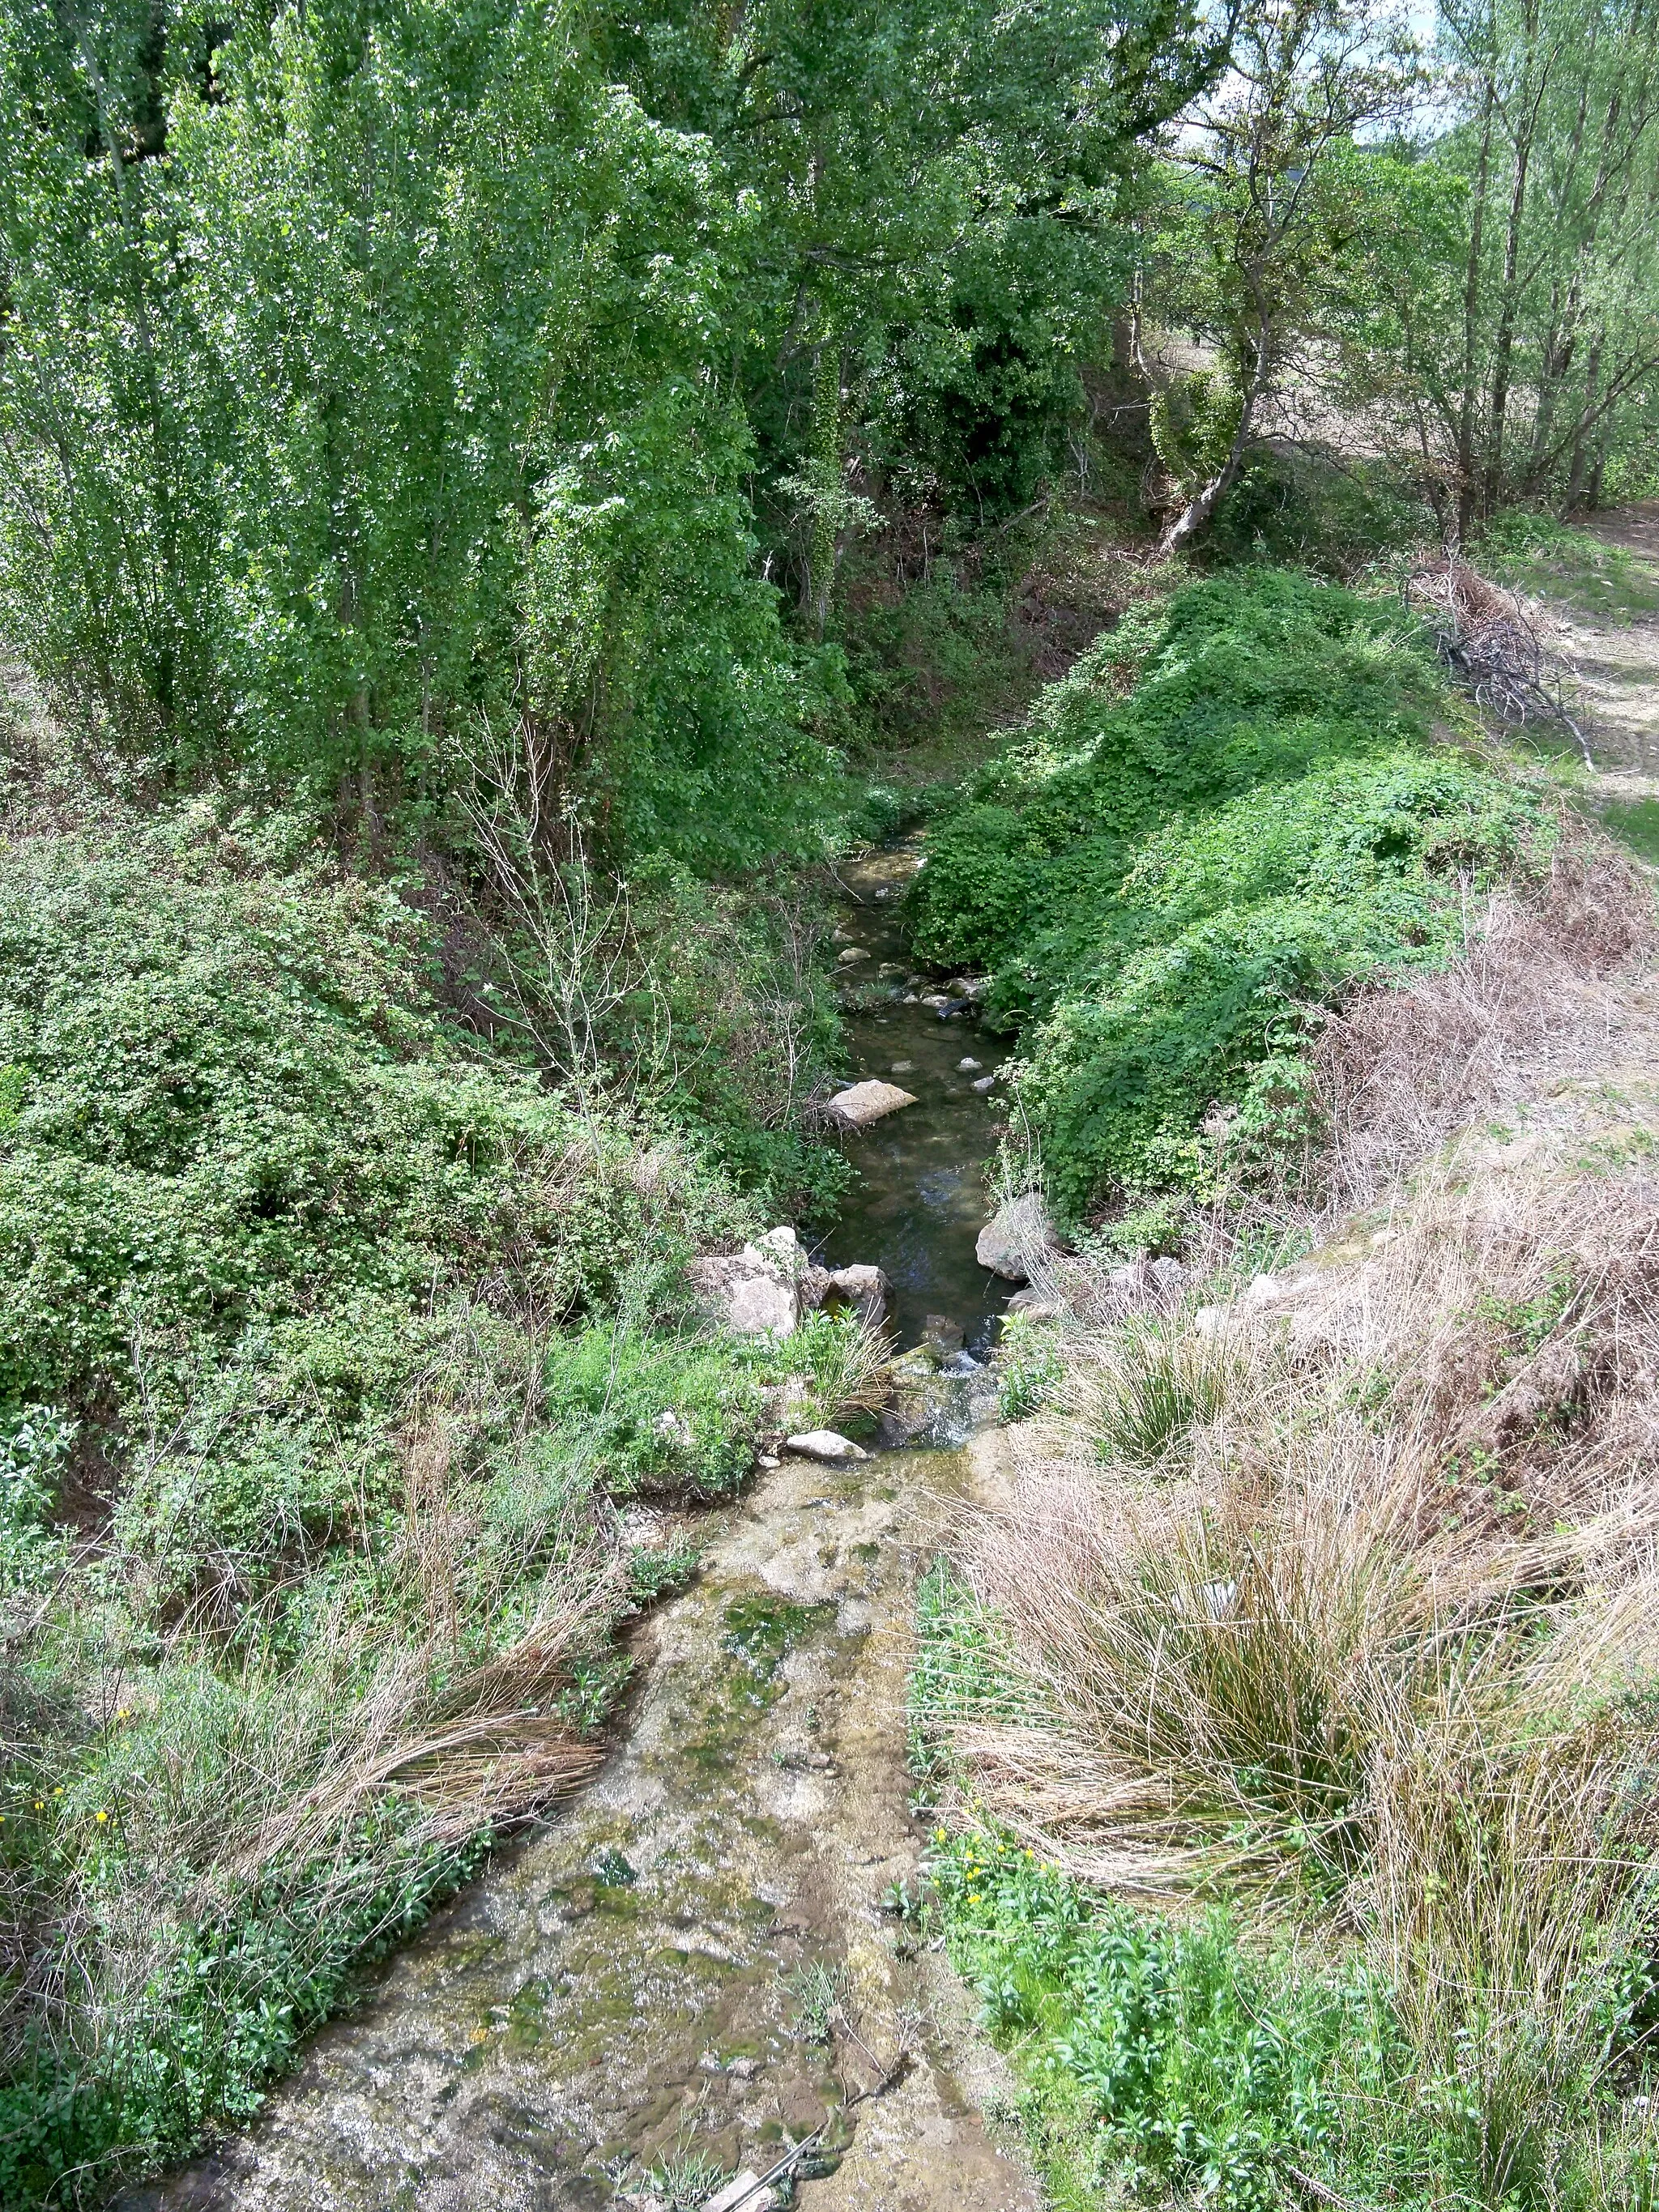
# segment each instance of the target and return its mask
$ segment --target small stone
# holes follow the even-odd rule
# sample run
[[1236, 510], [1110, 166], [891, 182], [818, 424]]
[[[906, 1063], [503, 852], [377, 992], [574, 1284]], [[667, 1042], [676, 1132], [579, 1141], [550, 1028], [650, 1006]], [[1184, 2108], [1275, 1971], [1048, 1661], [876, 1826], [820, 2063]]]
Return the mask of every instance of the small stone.
[[828, 1102], [827, 1112], [845, 1127], [859, 1130], [915, 1102], [915, 1096], [892, 1084], [869, 1079], [848, 1087]]
[[936, 1011], [948, 1006], [951, 1003], [949, 994], [942, 992], [933, 992], [922, 995], [919, 1002]]
[[846, 967], [868, 960], [871, 957], [867, 951], [861, 947], [849, 946], [838, 955], [838, 966]]
[[891, 1064], [890, 1072], [895, 1075], [913, 1073], [915, 1063], [908, 1060], [902, 1060]]
[[977, 1073], [982, 1065], [975, 1059], [970, 1056], [963, 1056], [957, 1063], [958, 1073]]
[[929, 1314], [925, 1317], [923, 1336], [925, 1345], [936, 1352], [959, 1352], [964, 1344], [964, 1330], [961, 1324], [945, 1315]]
[[781, 1463], [777, 1455], [763, 1452], [757, 1455], [756, 1465], [763, 1471], [773, 1471], [778, 1468]]
[[848, 1463], [865, 1461], [869, 1455], [860, 1447], [836, 1431], [823, 1429], [789, 1436], [786, 1440], [787, 1448], [791, 1452], [824, 1464]]
[[1046, 1204], [1040, 1193], [1030, 1190], [1005, 1204], [978, 1236], [975, 1249], [978, 1264], [1008, 1279], [1024, 1282], [1054, 1250], [1054, 1240]]
[[1060, 1308], [1052, 1301], [1044, 1297], [1042, 1293], [1028, 1286], [1015, 1292], [1007, 1301], [1004, 1312], [1012, 1316], [1022, 1316], [1033, 1320], [1048, 1320], [1058, 1317]]
[[725, 2069], [730, 2076], [746, 2082], [754, 2080], [760, 2071], [760, 2065], [757, 2060], [750, 2057], [744, 2056], [732, 2060]]
[[978, 1079], [970, 1086], [974, 1092], [982, 1096], [987, 1094], [994, 1088], [998, 1078], [994, 1074]]

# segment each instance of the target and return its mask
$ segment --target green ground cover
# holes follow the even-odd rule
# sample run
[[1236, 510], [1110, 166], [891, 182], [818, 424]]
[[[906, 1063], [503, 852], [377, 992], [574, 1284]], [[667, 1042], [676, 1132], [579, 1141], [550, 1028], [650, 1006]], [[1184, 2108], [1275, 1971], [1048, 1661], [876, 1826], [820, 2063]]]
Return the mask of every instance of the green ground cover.
[[1282, 570], [1244, 568], [1186, 586], [1158, 611], [1138, 609], [1042, 696], [1003, 755], [972, 776], [935, 833], [914, 902], [917, 946], [937, 962], [989, 970], [991, 1017], [1021, 1030], [1018, 1097], [1060, 1213], [1074, 1225], [1160, 1188], [1206, 1194], [1262, 1151], [1297, 1141], [1299, 1056], [1319, 1006], [1377, 970], [1442, 963], [1462, 946], [1466, 898], [1547, 860], [1556, 831], [1550, 793], [1448, 738], [1449, 700], [1427, 641], [1394, 604]]

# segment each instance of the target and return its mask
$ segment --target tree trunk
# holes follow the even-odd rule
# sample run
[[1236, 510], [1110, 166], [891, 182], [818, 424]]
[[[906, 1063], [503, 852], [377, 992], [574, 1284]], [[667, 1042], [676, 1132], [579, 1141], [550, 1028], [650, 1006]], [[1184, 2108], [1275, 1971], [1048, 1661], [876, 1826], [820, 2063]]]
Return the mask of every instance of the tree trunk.
[[1475, 489], [1474, 469], [1474, 430], [1477, 374], [1476, 368], [1481, 251], [1496, 94], [1490, 74], [1485, 87], [1480, 143], [1471, 211], [1471, 222], [1464, 290], [1463, 373], [1457, 422], [1456, 448], [1457, 501], [1456, 544], [1460, 550], [1467, 544], [1474, 519]]
[[[1511, 188], [1506, 227], [1499, 318], [1494, 345], [1482, 503], [1484, 512], [1490, 514], [1497, 507], [1503, 466], [1506, 412], [1511, 381], [1514, 336], [1517, 308], [1519, 246], [1525, 211], [1534, 132], [1549, 71], [1547, 62], [1535, 91], [1530, 90], [1531, 56], [1529, 52], [1526, 82], [1530, 96], [1517, 120], [1514, 143]], [[1536, 34], [1536, 11], [1528, 7], [1525, 21], [1528, 39]]]

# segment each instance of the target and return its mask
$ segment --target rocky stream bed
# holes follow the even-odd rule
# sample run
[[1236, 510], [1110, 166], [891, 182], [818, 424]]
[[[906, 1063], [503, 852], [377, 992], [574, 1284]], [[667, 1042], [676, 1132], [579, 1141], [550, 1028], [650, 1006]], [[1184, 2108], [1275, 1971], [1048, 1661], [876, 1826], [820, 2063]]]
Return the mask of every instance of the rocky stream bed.
[[[788, 1455], [697, 1529], [703, 1560], [695, 1584], [641, 1624], [635, 1688], [606, 1766], [580, 1796], [509, 1852], [381, 1970], [351, 2015], [323, 2032], [256, 2128], [160, 2185], [128, 2195], [123, 2212], [563, 2212], [614, 2204], [717, 2204], [726, 2212], [792, 2200], [821, 2212], [1022, 2212], [1039, 2201], [1029, 2176], [988, 2134], [981, 2110], [1004, 2085], [948, 1964], [892, 1907], [898, 1884], [914, 1887], [926, 1836], [910, 1806], [904, 1716], [915, 1582], [949, 1501], [993, 1478], [994, 1380], [985, 1363], [998, 1312], [1013, 1285], [978, 1265], [973, 1248], [988, 1212], [980, 1165], [993, 1141], [988, 1083], [1000, 1062], [963, 1002], [918, 981], [906, 966], [892, 917], [915, 853], [901, 848], [850, 870], [842, 930], [854, 1077], [902, 1085], [915, 1103], [848, 1138], [863, 1180], [818, 1252], [825, 1267], [878, 1264], [889, 1279], [900, 1373], [895, 1438], [930, 1443], [829, 1466]], [[783, 2187], [732, 2191], [720, 2177], [764, 2176], [802, 2143]]]

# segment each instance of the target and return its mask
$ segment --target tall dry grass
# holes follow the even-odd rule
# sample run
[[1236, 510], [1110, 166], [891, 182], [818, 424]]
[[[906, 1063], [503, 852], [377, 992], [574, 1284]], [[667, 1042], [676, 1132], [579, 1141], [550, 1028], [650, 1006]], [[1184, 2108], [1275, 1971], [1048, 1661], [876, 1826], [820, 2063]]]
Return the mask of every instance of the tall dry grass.
[[[1492, 2203], [1529, 2185], [1567, 2083], [1593, 2080], [1621, 2045], [1659, 1934], [1659, 1900], [1650, 1870], [1659, 1840], [1659, 1188], [1640, 1148], [1587, 1173], [1567, 1127], [1539, 1141], [1456, 1147], [1357, 1258], [1295, 1270], [1278, 1297], [1241, 1297], [1218, 1310], [1136, 1318], [1073, 1340], [1067, 1400], [1018, 1470], [1005, 1503], [963, 1516], [956, 1551], [981, 1606], [1000, 1623], [1018, 1721], [963, 1720], [948, 1729], [977, 1803], [1091, 1883], [1165, 1899], [1225, 1891], [1361, 1945], [1392, 1990], [1445, 2127], [1468, 2132], [1467, 2163]], [[1122, 1411], [1150, 1399], [1163, 1410], [1151, 1428]]]

